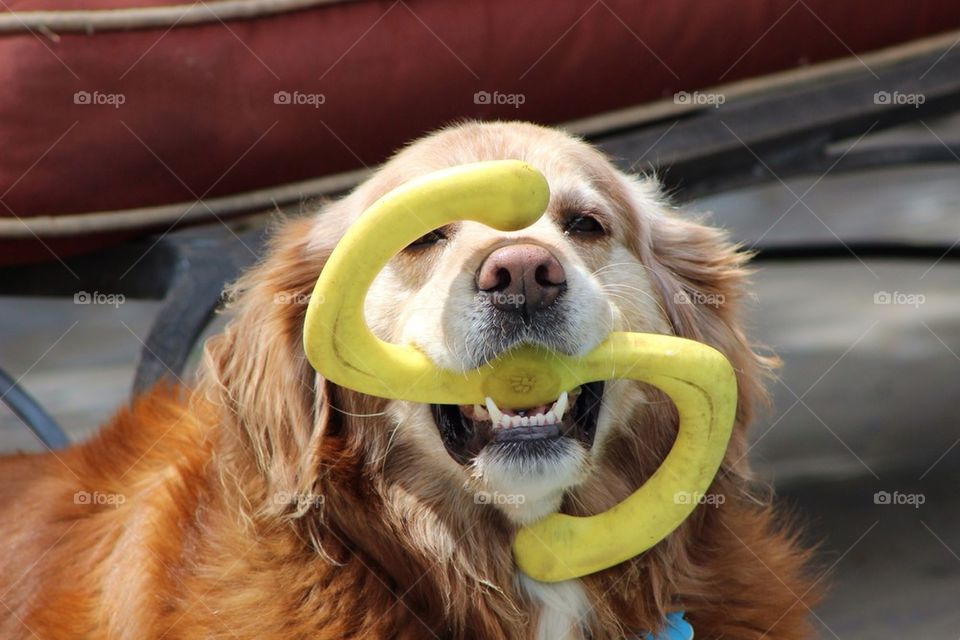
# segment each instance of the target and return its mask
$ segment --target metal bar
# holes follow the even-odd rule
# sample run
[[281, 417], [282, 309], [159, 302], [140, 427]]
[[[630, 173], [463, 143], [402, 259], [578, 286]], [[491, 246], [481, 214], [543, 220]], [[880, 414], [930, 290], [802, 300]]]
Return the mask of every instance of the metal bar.
[[28, 427], [41, 441], [45, 446], [51, 449], [58, 449], [66, 447], [70, 444], [69, 438], [57, 423], [41, 406], [35, 399], [31, 396], [8, 374], [0, 368], [0, 398]]

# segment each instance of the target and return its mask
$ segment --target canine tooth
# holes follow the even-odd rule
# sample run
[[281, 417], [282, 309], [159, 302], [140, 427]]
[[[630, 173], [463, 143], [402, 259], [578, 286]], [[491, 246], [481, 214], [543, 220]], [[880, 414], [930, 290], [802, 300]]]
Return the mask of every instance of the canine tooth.
[[490, 416], [488, 411], [478, 404], [474, 404], [473, 407], [474, 414], [474, 418], [480, 420], [487, 420]]
[[562, 419], [567, 409], [568, 400], [568, 396], [567, 392], [562, 392], [551, 410], [558, 419]]
[[494, 424], [500, 423], [503, 415], [491, 397], [486, 397], [485, 402], [487, 410], [489, 413], [491, 420]]

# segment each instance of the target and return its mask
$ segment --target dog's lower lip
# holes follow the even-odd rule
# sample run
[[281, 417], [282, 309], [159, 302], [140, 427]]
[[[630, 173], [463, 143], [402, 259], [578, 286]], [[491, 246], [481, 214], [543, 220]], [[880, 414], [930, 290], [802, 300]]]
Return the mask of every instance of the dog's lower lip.
[[523, 426], [500, 430], [493, 435], [492, 443], [507, 442], [522, 442], [555, 438], [561, 436], [560, 427], [555, 424], [540, 426]]
[[[431, 405], [432, 414], [447, 451], [459, 464], [467, 464], [483, 450], [488, 447], [510, 446], [514, 449], [529, 447], [532, 452], [543, 450], [538, 444], [561, 438], [568, 438], [579, 442], [586, 447], [592, 447], [604, 386], [602, 381], [582, 385], [577, 396], [570, 395], [569, 408], [563, 412], [563, 419], [559, 422], [549, 419], [543, 409], [553, 409], [554, 403], [523, 409], [503, 408], [502, 415], [511, 416], [510, 424], [493, 425], [488, 411], [478, 405]], [[533, 419], [522, 420], [526, 415]]]

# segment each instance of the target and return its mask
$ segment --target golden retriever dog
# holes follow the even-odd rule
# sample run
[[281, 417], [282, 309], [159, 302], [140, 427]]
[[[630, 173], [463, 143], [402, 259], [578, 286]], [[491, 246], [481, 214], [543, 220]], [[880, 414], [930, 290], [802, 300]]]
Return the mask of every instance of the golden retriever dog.
[[[643, 638], [662, 629], [668, 612], [684, 611], [698, 639], [800, 639], [814, 636], [808, 621], [816, 590], [807, 569], [809, 555], [750, 476], [745, 433], [775, 361], [757, 352], [744, 333], [741, 317], [747, 258], [721, 233], [668, 207], [653, 180], [624, 174], [592, 147], [562, 132], [522, 123], [464, 123], [435, 133], [403, 149], [354, 192], [310, 215], [281, 222], [264, 260], [229, 289], [231, 318], [224, 332], [208, 340], [195, 386], [162, 386], [137, 398], [91, 440], [54, 453], [0, 459], [0, 637], [53, 639], [358, 638], [606, 639]], [[716, 347], [732, 362], [740, 383], [736, 425], [724, 462], [708, 493], [684, 524], [648, 552], [605, 571], [561, 583], [539, 583], [517, 571], [510, 544], [517, 528], [555, 511], [585, 516], [606, 510], [626, 498], [654, 472], [674, 441], [678, 419], [673, 405], [658, 389], [628, 380], [588, 384], [544, 407], [426, 405], [367, 396], [325, 381], [307, 364], [302, 345], [304, 313], [318, 274], [345, 229], [376, 199], [412, 178], [449, 166], [492, 159], [521, 159], [538, 168], [548, 179], [552, 197], [546, 214], [531, 227], [508, 234], [468, 221], [428, 233], [391, 260], [368, 293], [366, 314], [373, 331], [385, 340], [415, 344], [443, 368], [469, 370], [524, 342], [571, 354], [587, 353], [613, 329], [684, 336]]]

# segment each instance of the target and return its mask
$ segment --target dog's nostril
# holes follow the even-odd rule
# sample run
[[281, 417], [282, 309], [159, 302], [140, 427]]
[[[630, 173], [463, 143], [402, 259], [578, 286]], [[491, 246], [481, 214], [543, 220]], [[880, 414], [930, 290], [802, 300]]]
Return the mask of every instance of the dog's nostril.
[[501, 291], [511, 286], [514, 280], [509, 268], [498, 260], [491, 260], [489, 256], [482, 264], [476, 275], [476, 281], [477, 289], [484, 292]]
[[556, 287], [565, 284], [565, 274], [558, 262], [554, 259], [541, 264], [537, 268], [535, 272], [535, 278], [537, 283], [545, 287]]
[[495, 280], [492, 286], [482, 289], [486, 291], [502, 291], [508, 288], [512, 282], [512, 278], [509, 270], [505, 268], [498, 268], [495, 273]]

